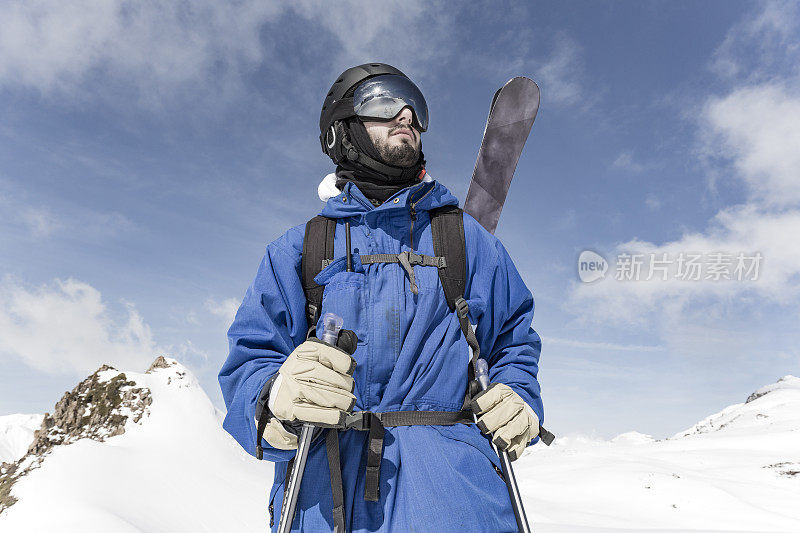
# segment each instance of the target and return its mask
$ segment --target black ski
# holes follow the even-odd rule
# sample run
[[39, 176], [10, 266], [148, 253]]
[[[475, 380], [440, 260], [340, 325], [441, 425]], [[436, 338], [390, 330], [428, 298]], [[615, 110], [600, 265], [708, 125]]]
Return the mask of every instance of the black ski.
[[481, 223], [489, 232], [494, 233], [511, 183], [516, 166], [538, 111], [540, 96], [539, 88], [535, 82], [526, 77], [514, 77], [495, 93], [490, 110], [472, 178], [463, 209]]
[[[515, 77], [510, 80], [494, 95], [470, 185], [463, 209], [475, 218], [489, 232], [494, 233], [505, 201], [516, 166], [538, 111], [540, 96], [537, 84], [527, 77]], [[508, 453], [492, 445], [500, 459], [502, 471], [520, 533], [531, 532], [520, 493]], [[489, 384], [488, 371], [485, 360], [480, 359], [475, 365], [475, 375], [481, 385], [481, 389], [486, 389]]]

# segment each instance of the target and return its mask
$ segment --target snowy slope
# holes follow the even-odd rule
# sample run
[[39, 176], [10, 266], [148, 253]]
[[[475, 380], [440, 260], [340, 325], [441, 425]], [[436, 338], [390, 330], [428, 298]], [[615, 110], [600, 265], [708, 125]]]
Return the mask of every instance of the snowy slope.
[[[12, 490], [16, 503], [0, 515], [0, 531], [7, 533], [51, 531], [68, 532], [195, 532], [262, 531], [267, 521], [267, 497], [272, 479], [272, 464], [254, 460], [221, 428], [216, 410], [193, 376], [177, 362], [168, 359], [168, 368], [158, 368], [147, 374], [125, 372], [126, 378], [149, 390], [153, 399], [140, 423], [127, 420], [124, 434], [108, 438], [104, 443], [83, 439], [68, 445], [56, 446], [45, 458], [42, 465], [17, 481]], [[100, 373], [108, 380], [119, 372], [111, 370]]]
[[657, 441], [640, 434], [625, 434], [609, 442], [569, 439], [558, 440], [551, 448], [537, 446], [530, 449], [515, 465], [529, 514], [536, 523], [538, 532], [590, 531], [594, 528], [739, 531], [773, 531], [800, 532], [800, 378], [788, 376], [752, 394], [748, 402], [731, 406], [666, 441]]
[[0, 463], [16, 461], [25, 455], [28, 447], [33, 440], [35, 430], [39, 428], [42, 422], [43, 415], [35, 414], [31, 415], [25, 414], [14, 414], [12, 415], [0, 416]]
[[[669, 439], [661, 441], [632, 431], [609, 441], [562, 437], [551, 447], [535, 446], [514, 464], [530, 520], [537, 533], [617, 533], [634, 531], [685, 532], [800, 532], [800, 379], [789, 376], [754, 393], [746, 403], [733, 405]], [[0, 532], [13, 533], [56, 530], [60, 532], [227, 532], [266, 531], [269, 518], [266, 506], [272, 478], [272, 464], [251, 459], [221, 428], [219, 415], [188, 370], [169, 359], [167, 366], [145, 374], [125, 372], [125, 378], [150, 391], [151, 402], [137, 424], [131, 417], [124, 425], [125, 432], [100, 442], [87, 439], [53, 447], [40, 466], [18, 480], [11, 491], [18, 502], [0, 514]], [[98, 373], [103, 380], [112, 380], [120, 372], [107, 370]]]

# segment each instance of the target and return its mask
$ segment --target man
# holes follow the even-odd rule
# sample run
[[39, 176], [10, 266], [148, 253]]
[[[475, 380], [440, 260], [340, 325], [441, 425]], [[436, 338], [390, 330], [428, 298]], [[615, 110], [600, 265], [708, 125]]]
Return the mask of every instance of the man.
[[[319, 185], [320, 198], [326, 201], [320, 217], [295, 227], [267, 246], [265, 256], [228, 333], [231, 353], [218, 376], [228, 410], [224, 426], [247, 451], [277, 463], [270, 498], [271, 525], [277, 526], [290, 461], [295, 453], [300, 425], [305, 421], [318, 426], [308, 457], [292, 528], [307, 531], [414, 531], [459, 532], [516, 531], [516, 523], [498, 461], [489, 439], [516, 459], [528, 445], [537, 442], [543, 409], [537, 377], [541, 340], [531, 327], [534, 301], [501, 243], [467, 214], [462, 214], [466, 273], [455, 313], [438, 271], [453, 277], [458, 265], [448, 264], [434, 251], [452, 243], [436, 242], [432, 221], [457, 206], [457, 200], [445, 187], [425, 174], [420, 135], [428, 128], [428, 109], [421, 92], [400, 70], [377, 62], [347, 69], [335, 82], [324, 103], [320, 123], [322, 149], [336, 163], [336, 171]], [[357, 340], [348, 351], [319, 342], [312, 336], [322, 331], [321, 315], [330, 312], [340, 315]], [[312, 246], [322, 246], [310, 225], [331, 221], [333, 252], [323, 266], [302, 259]], [[485, 393], [468, 388], [470, 351], [488, 361], [491, 386]], [[322, 291], [321, 310], [313, 304], [315, 287]], [[307, 268], [315, 268], [313, 283], [304, 283]]]

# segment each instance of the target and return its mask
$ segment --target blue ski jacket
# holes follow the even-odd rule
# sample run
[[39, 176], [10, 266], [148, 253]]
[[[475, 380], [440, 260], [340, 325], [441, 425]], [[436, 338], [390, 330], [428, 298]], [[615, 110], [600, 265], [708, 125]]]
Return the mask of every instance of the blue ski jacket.
[[[325, 287], [321, 313], [333, 312], [344, 318], [344, 327], [355, 331], [358, 337], [354, 375], [356, 403], [353, 411], [461, 410], [467, 385], [468, 346], [456, 316], [447, 305], [436, 267], [414, 266], [418, 295], [411, 292], [408, 276], [399, 263], [360, 264], [359, 254], [396, 254], [407, 250], [434, 256], [429, 210], [459, 202], [442, 184], [431, 180], [404, 189], [376, 208], [353, 183], [347, 183], [341, 193], [327, 200], [321, 214], [337, 220], [333, 261], [314, 280]], [[380, 473], [380, 501], [364, 501], [367, 431], [341, 431], [339, 436], [347, 529], [354, 532], [429, 531], [448, 533], [518, 531], [497, 456], [476, 425], [456, 424], [451, 426], [425, 425], [386, 427]], [[228, 332], [230, 353], [218, 375], [227, 410], [223, 426], [250, 454], [256, 455], [255, 408], [262, 387], [306, 336], [308, 330], [300, 266], [305, 223], [292, 228], [267, 246], [265, 255]], [[535, 302], [502, 244], [469, 215], [464, 214], [467, 261], [466, 298], [483, 357], [488, 361], [491, 381], [505, 383], [524, 399], [544, 423], [543, 407], [537, 375], [541, 341], [531, 326]], [[292, 531], [333, 531], [332, 496], [324, 437], [312, 442], [302, 483]], [[269, 508], [275, 515], [273, 531], [277, 529], [288, 463], [296, 450], [278, 450], [262, 440], [265, 458], [276, 463]], [[345, 221], [350, 221], [354, 271], [345, 271]]]

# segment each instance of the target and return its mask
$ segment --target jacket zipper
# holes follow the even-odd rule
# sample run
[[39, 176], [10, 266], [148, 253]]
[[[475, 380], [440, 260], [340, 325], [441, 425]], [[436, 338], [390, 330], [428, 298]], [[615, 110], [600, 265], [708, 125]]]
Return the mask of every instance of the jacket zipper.
[[415, 205], [419, 203], [423, 199], [433, 190], [432, 186], [424, 195], [415, 201], [410, 203], [410, 215], [411, 219], [410, 232], [410, 236], [411, 250], [414, 251], [414, 245], [413, 236], [414, 224], [416, 220], [416, 216]]
[[410, 227], [410, 236], [411, 248], [412, 252], [414, 250], [413, 237], [413, 233], [414, 225], [416, 218], [416, 213], [414, 209], [414, 204], [411, 204], [410, 209], [411, 224]]

